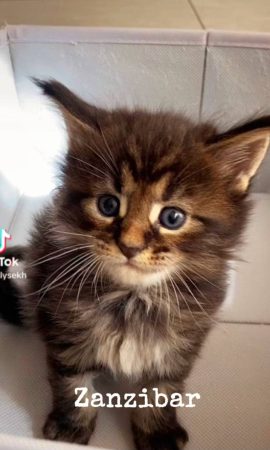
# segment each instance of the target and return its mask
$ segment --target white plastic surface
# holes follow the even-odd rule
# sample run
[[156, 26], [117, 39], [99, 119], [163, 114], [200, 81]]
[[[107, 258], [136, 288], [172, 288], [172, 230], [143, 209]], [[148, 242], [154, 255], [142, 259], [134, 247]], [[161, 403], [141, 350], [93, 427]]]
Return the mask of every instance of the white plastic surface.
[[[219, 33], [145, 30], [102, 30], [26, 27], [10, 27], [9, 31], [10, 49], [5, 31], [0, 31], [0, 226], [11, 230], [14, 244], [25, 243], [32, 223], [33, 214], [42, 207], [53, 185], [52, 159], [64, 150], [66, 143], [60, 119], [52, 112], [48, 112], [47, 105], [31, 82], [28, 76], [54, 77], [65, 83], [76, 92], [96, 104], [110, 107], [117, 104], [133, 106], [137, 105], [154, 109], [161, 107], [185, 111], [192, 117], [215, 118], [223, 127], [259, 111], [269, 111], [270, 35], [240, 35]], [[269, 450], [270, 435], [269, 420], [270, 403], [269, 364], [270, 331], [269, 282], [270, 253], [269, 242], [270, 216], [270, 158], [259, 175], [255, 188], [258, 193], [254, 195], [255, 205], [241, 255], [246, 262], [237, 263], [230, 295], [221, 316], [223, 321], [210, 336], [187, 384], [187, 391], [201, 393], [201, 400], [195, 409], [179, 411], [192, 437], [186, 450]], [[57, 449], [79, 448], [37, 440], [31, 437], [40, 438], [40, 430], [51, 404], [43, 346], [36, 336], [0, 323], [0, 434], [0, 450]], [[119, 450], [134, 450], [126, 411], [103, 410], [99, 418], [96, 431], [90, 443], [94, 446]], [[115, 389], [113, 383], [101, 379], [103, 391]], [[209, 44], [207, 52], [205, 46], [207, 39]]]

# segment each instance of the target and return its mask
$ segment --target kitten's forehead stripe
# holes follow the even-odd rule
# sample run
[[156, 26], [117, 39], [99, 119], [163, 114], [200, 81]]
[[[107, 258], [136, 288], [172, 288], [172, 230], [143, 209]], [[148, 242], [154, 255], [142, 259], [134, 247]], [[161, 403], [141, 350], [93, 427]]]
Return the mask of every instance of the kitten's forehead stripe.
[[160, 179], [152, 184], [152, 191], [157, 200], [162, 200], [166, 192], [170, 179], [170, 175], [171, 174], [167, 173], [160, 177]]
[[128, 164], [124, 163], [122, 166], [122, 169], [121, 180], [123, 194], [124, 193], [128, 194], [132, 192], [136, 189], [136, 183], [132, 172]]
[[129, 195], [139, 189], [143, 180], [146, 187], [146, 192], [149, 191], [148, 196], [150, 192], [155, 200], [162, 200], [167, 195], [166, 192], [167, 188], [170, 183], [170, 179], [172, 175], [166, 171], [166, 172], [160, 174], [159, 177], [153, 177], [147, 182], [143, 177], [136, 178], [130, 168], [129, 164], [124, 162], [121, 169], [121, 189], [122, 193]]
[[129, 170], [132, 175], [134, 180], [138, 180], [141, 169], [140, 164], [138, 159], [138, 155], [131, 155], [131, 154], [127, 152], [125, 155], [126, 164], [125, 162], [124, 164]]

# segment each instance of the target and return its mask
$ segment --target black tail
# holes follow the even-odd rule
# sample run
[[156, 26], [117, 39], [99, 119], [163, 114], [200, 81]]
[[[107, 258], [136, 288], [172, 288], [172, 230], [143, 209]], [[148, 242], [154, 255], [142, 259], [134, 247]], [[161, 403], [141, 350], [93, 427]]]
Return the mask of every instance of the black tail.
[[19, 260], [19, 261], [23, 260], [24, 254], [24, 247], [14, 247], [4, 252], [6, 253], [0, 255], [1, 259], [0, 260], [2, 262], [0, 266], [0, 317], [6, 321], [14, 325], [21, 326], [23, 325], [22, 316], [20, 312], [20, 293], [18, 288], [12, 279], [8, 277], [9, 267], [5, 267], [4, 261], [13, 257]]

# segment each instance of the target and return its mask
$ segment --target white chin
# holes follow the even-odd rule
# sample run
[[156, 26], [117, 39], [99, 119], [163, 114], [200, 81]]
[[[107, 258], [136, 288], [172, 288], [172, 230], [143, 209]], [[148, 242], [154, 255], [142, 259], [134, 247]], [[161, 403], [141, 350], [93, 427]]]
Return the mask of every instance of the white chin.
[[156, 284], [161, 282], [165, 277], [165, 271], [147, 272], [143, 272], [129, 266], [121, 265], [112, 265], [111, 266], [107, 265], [105, 269], [112, 280], [118, 284], [122, 286], [129, 287], [148, 287]]

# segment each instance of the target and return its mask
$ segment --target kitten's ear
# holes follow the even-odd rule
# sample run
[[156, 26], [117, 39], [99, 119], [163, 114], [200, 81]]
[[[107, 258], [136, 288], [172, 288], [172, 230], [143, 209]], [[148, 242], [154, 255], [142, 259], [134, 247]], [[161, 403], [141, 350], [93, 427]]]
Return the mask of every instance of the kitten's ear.
[[69, 89], [59, 82], [55, 80], [46, 81], [33, 78], [34, 83], [41, 88], [43, 93], [48, 97], [53, 100], [60, 110], [63, 115], [69, 136], [71, 141], [77, 137], [77, 139], [82, 138], [85, 133], [100, 132], [100, 125], [105, 116], [108, 114], [104, 109], [98, 108], [87, 103], [70, 91]]
[[223, 177], [228, 181], [230, 190], [239, 194], [244, 194], [248, 189], [251, 181], [257, 172], [267, 152], [270, 141], [270, 120], [269, 123], [269, 128], [258, 128], [252, 130], [252, 125], [257, 122], [254, 121], [216, 137], [214, 142], [209, 148]]

